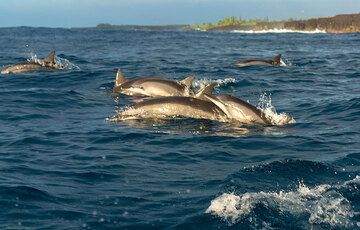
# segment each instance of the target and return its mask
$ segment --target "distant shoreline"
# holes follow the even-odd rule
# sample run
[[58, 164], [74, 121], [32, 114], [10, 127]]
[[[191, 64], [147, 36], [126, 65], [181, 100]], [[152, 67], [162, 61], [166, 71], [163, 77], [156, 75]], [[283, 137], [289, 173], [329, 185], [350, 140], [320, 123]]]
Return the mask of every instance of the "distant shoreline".
[[355, 33], [360, 32], [360, 13], [356, 14], [337, 15], [333, 17], [314, 18], [310, 19], [298, 20], [276, 21], [261, 21], [249, 26], [235, 25], [219, 26], [215, 26], [206, 31], [221, 31], [225, 32], [242, 31], [251, 31], [258, 32], [256, 31], [277, 30], [291, 31], [304, 32], [312, 32], [316, 31], [330, 33]]
[[226, 18], [215, 23], [206, 23], [191, 25], [183, 25], [179, 24], [169, 25], [115, 25], [107, 23], [101, 23], [94, 27], [56, 27], [32, 26], [0, 27], [0, 29], [22, 28], [57, 29], [87, 29], [110, 30], [146, 31], [197, 31], [220, 32], [245, 33], [249, 34], [272, 33], [289, 33], [293, 32], [310, 34], [315, 33], [360, 33], [360, 13], [356, 13], [354, 14], [344, 14], [331, 17], [324, 17], [296, 20], [292, 19], [277, 21], [272, 21], [268, 19], [257, 19], [243, 20], [239, 18], [232, 17]]
[[155, 25], [151, 26], [139, 25], [114, 25], [103, 23], [96, 26], [97, 29], [112, 29], [135, 30], [164, 31], [178, 30], [185, 31], [205, 31], [228, 32], [258, 33], [267, 32], [282, 32], [325, 33], [356, 33], [360, 32], [360, 13], [348, 14], [337, 15], [333, 17], [324, 17], [299, 20], [294, 20], [292, 19], [280, 21], [270, 21], [267, 19], [242, 20], [234, 17], [226, 18], [214, 24], [212, 23], [205, 23], [197, 25]]

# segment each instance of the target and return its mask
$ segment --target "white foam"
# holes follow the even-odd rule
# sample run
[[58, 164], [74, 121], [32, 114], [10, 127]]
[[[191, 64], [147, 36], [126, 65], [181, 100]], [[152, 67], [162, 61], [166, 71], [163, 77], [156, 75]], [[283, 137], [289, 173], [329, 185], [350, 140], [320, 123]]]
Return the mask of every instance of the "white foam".
[[289, 66], [286, 64], [287, 63], [283, 61], [285, 60], [280, 59], [280, 66]]
[[217, 79], [215, 80], [204, 78], [205, 79], [194, 80], [192, 84], [193, 87], [197, 89], [200, 89], [212, 83], [216, 83], [217, 87], [220, 86], [226, 85], [230, 83], [236, 83], [236, 79], [234, 78]]
[[325, 30], [321, 30], [317, 29], [310, 31], [295, 30], [283, 29], [278, 29], [274, 28], [276, 29], [262, 30], [234, 30], [230, 32], [234, 33], [238, 33], [255, 34], [273, 33], [296, 33], [309, 34], [313, 34], [326, 33], [326, 31]]
[[68, 60], [67, 59], [56, 56], [55, 57], [55, 61], [56, 63], [61, 65], [64, 68], [62, 69], [71, 70], [81, 70], [80, 67], [74, 64]]
[[333, 186], [326, 184], [319, 185], [312, 188], [308, 187], [301, 182], [296, 191], [267, 192], [247, 193], [240, 195], [236, 195], [233, 193], [224, 193], [212, 201], [206, 212], [226, 220], [229, 224], [233, 224], [245, 219], [253, 220], [257, 218], [254, 215], [255, 207], [261, 205], [271, 210], [275, 210], [281, 213], [288, 213], [296, 217], [301, 216], [308, 216], [308, 220], [309, 224], [325, 224], [334, 227], [340, 226], [347, 227], [360, 224], [351, 219], [355, 214], [350, 202], [337, 190], [342, 189], [350, 189], [351, 184], [360, 184], [360, 178], [358, 175], [356, 178], [341, 185]]
[[265, 115], [268, 120], [274, 125], [284, 125], [294, 123], [296, 122], [295, 119], [288, 114], [284, 113], [277, 113], [277, 112], [275, 108], [272, 104], [271, 96], [266, 93], [264, 93], [260, 96], [259, 100], [258, 107]]

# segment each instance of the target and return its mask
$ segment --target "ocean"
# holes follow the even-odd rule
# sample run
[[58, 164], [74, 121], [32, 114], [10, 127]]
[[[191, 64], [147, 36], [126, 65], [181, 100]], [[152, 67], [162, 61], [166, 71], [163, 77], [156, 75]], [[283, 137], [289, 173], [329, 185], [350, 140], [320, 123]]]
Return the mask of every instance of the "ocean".
[[[360, 83], [360, 34], [334, 34], [268, 33], [254, 34], [190, 31], [139, 31], [87, 29], [19, 28], [0, 28], [0, 67], [19, 62], [32, 57], [44, 58], [52, 49], [56, 51], [58, 61], [66, 65], [65, 71], [4, 75], [0, 81], [0, 229], [360, 229]], [[293, 123], [265, 127], [248, 125], [237, 125], [213, 121], [188, 119], [148, 120], [109, 122], [108, 118], [136, 102], [135, 98], [111, 94], [117, 68], [121, 68], [128, 79], [138, 76], [165, 76], [170, 79], [179, 80], [191, 75], [195, 77], [194, 91], [212, 82], [219, 83], [215, 93], [225, 93], [233, 95], [271, 112], [277, 117], [287, 114], [295, 118]], [[287, 66], [237, 68], [232, 65], [242, 59], [264, 58], [269, 59], [280, 52]]]

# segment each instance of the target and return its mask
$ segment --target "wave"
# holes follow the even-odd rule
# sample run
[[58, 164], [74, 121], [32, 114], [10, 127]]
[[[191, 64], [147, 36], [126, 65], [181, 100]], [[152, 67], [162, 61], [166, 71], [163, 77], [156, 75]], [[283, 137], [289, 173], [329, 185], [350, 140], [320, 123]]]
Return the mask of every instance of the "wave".
[[360, 224], [355, 222], [352, 218], [357, 214], [353, 209], [351, 203], [342, 193], [352, 191], [358, 191], [357, 188], [360, 184], [360, 176], [357, 176], [352, 180], [347, 181], [340, 185], [321, 184], [312, 188], [300, 183], [296, 191], [262, 192], [245, 193], [241, 195], [237, 195], [233, 193], [224, 193], [218, 197], [212, 200], [210, 205], [205, 212], [219, 217], [228, 222], [230, 225], [238, 223], [244, 220], [256, 220], [256, 210], [260, 207], [269, 211], [274, 211], [280, 214], [289, 214], [294, 217], [306, 216], [308, 223], [312, 225], [319, 224], [324, 224], [333, 227], [349, 227]]
[[238, 33], [255, 34], [273, 33], [294, 33], [311, 34], [326, 33], [326, 31], [324, 30], [320, 30], [318, 29], [310, 31], [295, 30], [283, 29], [269, 29], [267, 30], [234, 30], [230, 32], [234, 33]]

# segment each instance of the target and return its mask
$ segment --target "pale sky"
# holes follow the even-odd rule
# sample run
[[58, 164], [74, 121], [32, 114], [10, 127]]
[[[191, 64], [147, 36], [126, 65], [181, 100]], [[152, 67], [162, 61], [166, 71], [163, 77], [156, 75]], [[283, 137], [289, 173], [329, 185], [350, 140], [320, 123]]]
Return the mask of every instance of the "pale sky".
[[206, 22], [214, 22], [228, 16], [240, 16], [245, 19], [254, 18], [267, 18], [276, 20], [292, 18], [306, 18], [324, 16], [333, 16], [337, 14], [350, 13], [360, 13], [360, 0], [0, 0], [0, 27], [23, 26], [70, 27], [88, 27], [95, 26], [99, 23], [122, 24], [154, 25], [175, 24], [190, 24]]

